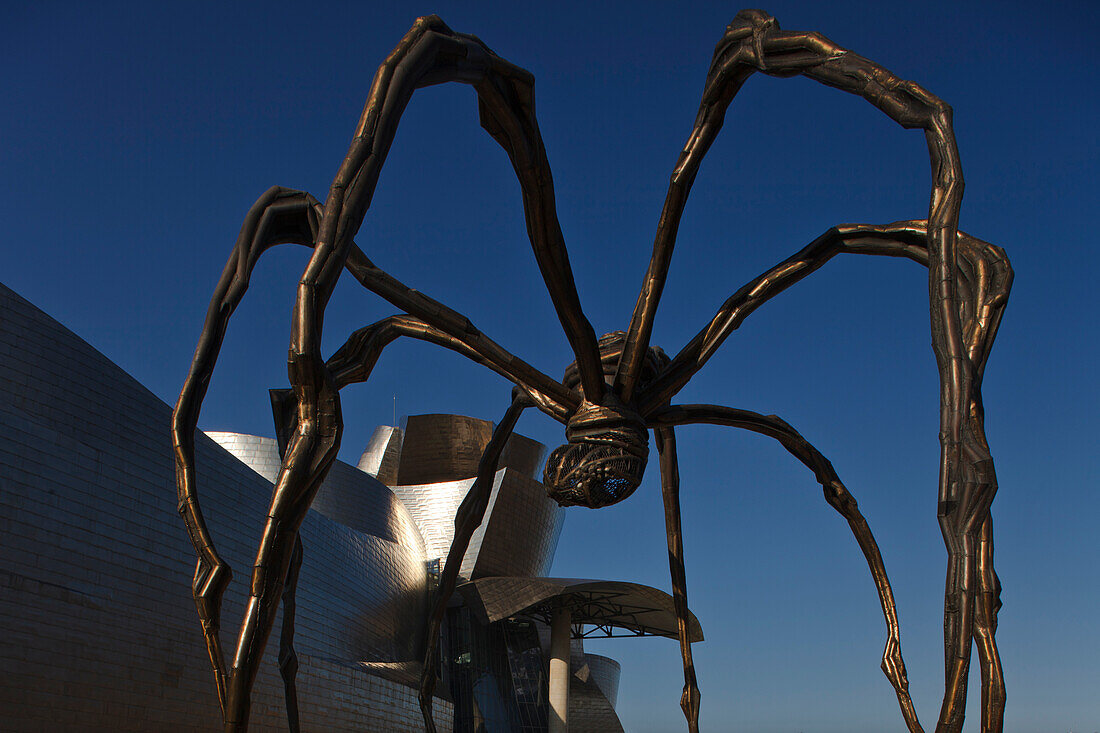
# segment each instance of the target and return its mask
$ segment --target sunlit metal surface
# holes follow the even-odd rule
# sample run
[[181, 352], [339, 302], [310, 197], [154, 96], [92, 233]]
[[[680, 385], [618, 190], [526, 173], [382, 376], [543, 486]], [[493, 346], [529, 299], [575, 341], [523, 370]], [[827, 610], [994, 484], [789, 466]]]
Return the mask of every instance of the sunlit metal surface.
[[[427, 557], [425, 541], [406, 507], [389, 488], [373, 477], [340, 461], [336, 461], [318, 491], [310, 508], [328, 518], [362, 533], [380, 538], [410, 549], [423, 557]], [[206, 433], [227, 450], [270, 482], [274, 483], [282, 464], [275, 439], [236, 433], [210, 431]]]
[[[505, 467], [496, 472], [485, 519], [474, 532], [462, 560], [459, 575], [466, 579], [491, 575], [541, 575], [548, 571], [564, 523], [564, 511], [547, 500], [542, 485]], [[426, 555], [430, 558], [446, 558], [454, 537], [456, 512], [475, 482], [471, 479], [414, 486], [400, 485], [393, 487], [394, 494], [404, 503], [424, 538]]]
[[[423, 652], [423, 620], [427, 613], [426, 559], [424, 542], [405, 506], [380, 482], [361, 471], [339, 461], [334, 464], [310, 508], [333, 523], [323, 537], [309, 538], [303, 565], [309, 579], [301, 583], [298, 592], [298, 647], [304, 652], [357, 662], [418, 663]], [[212, 439], [271, 483], [275, 480], [282, 464], [275, 439], [227, 432], [207, 432]], [[354, 559], [359, 574], [355, 577], [328, 577], [323, 560], [330, 546], [343, 547], [342, 553]], [[342, 627], [343, 633], [325, 635], [324, 647], [318, 647], [304, 634], [314, 623]], [[348, 597], [347, 589], [359, 589], [358, 597]]]
[[373, 476], [387, 486], [392, 486], [397, 483], [397, 477], [400, 458], [402, 438], [403, 434], [400, 428], [389, 426], [380, 426], [375, 429], [356, 467]]
[[[72, 332], [0, 284], [0, 499], [5, 529], [0, 538], [0, 658], [13, 660], [3, 671], [0, 729], [7, 731], [166, 731], [200, 733], [221, 729], [222, 721], [201, 631], [196, 627], [189, 595], [194, 556], [170, 490], [175, 469], [166, 427], [172, 408]], [[306, 553], [297, 590], [296, 639], [302, 727], [306, 730], [340, 732], [380, 730], [416, 733], [422, 726], [416, 695], [427, 598], [422, 553], [417, 542], [392, 542], [310, 510], [300, 527]], [[227, 560], [244, 569], [250, 566], [273, 485], [201, 432], [194, 437], [209, 526]], [[253, 722], [256, 730], [286, 730], [286, 711], [275, 649], [269, 648], [256, 682]], [[242, 573], [226, 588], [226, 618], [242, 618], [249, 595], [248, 574]], [[400, 681], [361, 661], [393, 666], [402, 658], [415, 670]], [[366, 498], [386, 489], [364, 475]], [[450, 715], [444, 689], [436, 704], [441, 719]], [[389, 498], [407, 528], [413, 525], [396, 498]]]

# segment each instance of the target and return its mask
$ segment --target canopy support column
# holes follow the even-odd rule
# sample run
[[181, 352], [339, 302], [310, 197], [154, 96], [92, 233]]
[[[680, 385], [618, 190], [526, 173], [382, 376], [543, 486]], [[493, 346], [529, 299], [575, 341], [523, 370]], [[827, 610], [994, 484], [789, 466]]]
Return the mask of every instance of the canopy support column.
[[554, 610], [551, 627], [551, 652], [549, 682], [549, 733], [568, 733], [568, 724], [567, 720], [570, 678], [569, 668], [570, 662], [571, 613], [568, 606], [563, 605]]

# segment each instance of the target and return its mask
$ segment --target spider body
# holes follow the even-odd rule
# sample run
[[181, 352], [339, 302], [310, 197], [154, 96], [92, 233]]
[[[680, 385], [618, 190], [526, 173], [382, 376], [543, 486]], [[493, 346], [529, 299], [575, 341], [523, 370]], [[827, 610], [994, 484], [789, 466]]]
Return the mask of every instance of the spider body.
[[[549, 455], [544, 472], [544, 480], [549, 496], [563, 506], [576, 505], [597, 508], [617, 503], [629, 497], [640, 484], [649, 457], [649, 438], [645, 421], [639, 413], [639, 403], [624, 404], [613, 388], [613, 378], [619, 365], [626, 333], [621, 330], [603, 335], [598, 342], [602, 369], [611, 391], [605, 392], [603, 404], [598, 405], [584, 399], [566, 424], [567, 443], [557, 448]], [[670, 363], [666, 354], [658, 347], [649, 347], [642, 380], [655, 378], [658, 369]], [[575, 362], [567, 369], [562, 384], [576, 391], [580, 386], [577, 366]]]
[[[623, 500], [637, 488], [648, 459], [651, 431], [659, 456], [670, 564], [685, 680], [681, 702], [691, 733], [697, 732], [700, 698], [687, 631], [688, 606], [680, 517], [675, 425], [705, 423], [750, 430], [773, 438], [813, 473], [828, 503], [847, 521], [871, 571], [888, 633], [881, 666], [893, 688], [909, 731], [923, 731], [910, 697], [893, 594], [876, 541], [852, 496], [824, 455], [781, 418], [719, 405], [675, 405], [672, 400], [746, 318], [762, 305], [842, 254], [900, 257], [928, 268], [932, 343], [940, 375], [940, 472], [937, 515], [948, 553], [944, 624], [945, 686], [936, 733], [959, 733], [962, 727], [972, 647], [978, 649], [983, 732], [1001, 731], [1006, 693], [995, 639], [1000, 585], [993, 567], [990, 505], [998, 486], [984, 430], [980, 383], [1013, 279], [1004, 251], [958, 230], [963, 181], [948, 105], [920, 87], [814, 33], [783, 31], [766, 12], [740, 12], [717, 43], [693, 127], [673, 171], [649, 264], [628, 329], [598, 338], [581, 308], [555, 208], [553, 180], [534, 112], [532, 75], [502, 59], [475, 37], [453, 32], [437, 17], [420, 18], [378, 70], [347, 154], [323, 204], [308, 193], [275, 187], [261, 196], [248, 213], [210, 304], [192, 365], [173, 414], [172, 430], [180, 511], [199, 559], [192, 588], [228, 732], [246, 730], [253, 682], [280, 603], [291, 609], [302, 550], [297, 530], [338, 452], [342, 428], [340, 389], [368, 378], [383, 349], [397, 338], [416, 338], [448, 348], [494, 371], [516, 387], [481, 459], [476, 480], [455, 516], [456, 529], [430, 617], [420, 696], [426, 728], [435, 731], [431, 710], [440, 626], [466, 547], [486, 512], [497, 461], [522, 411], [532, 406], [566, 426], [566, 443], [551, 453], [544, 477], [549, 492], [560, 504], [601, 507]], [[755, 72], [782, 78], [798, 74], [862, 97], [901, 125], [925, 131], [933, 179], [927, 220], [831, 226], [816, 240], [736, 290], [702, 329], [671, 358], [649, 342], [678, 227], [695, 175], [739, 89]], [[481, 124], [509, 156], [519, 181], [531, 247], [575, 359], [560, 382], [490, 340], [462, 315], [392, 277], [374, 264], [354, 242], [403, 110], [416, 88], [449, 81], [471, 84], [477, 95]], [[308, 246], [313, 254], [298, 284], [288, 359], [290, 389], [271, 392], [283, 460], [251, 578], [249, 599], [229, 668], [220, 640], [221, 598], [231, 574], [204, 522], [195, 481], [194, 434], [201, 405], [232, 313], [243, 296], [256, 261], [267, 248], [284, 242]], [[356, 331], [327, 359], [320, 348], [324, 311], [337, 280], [344, 271], [402, 312]], [[280, 642], [290, 727], [297, 731], [292, 612], [286, 612]]]

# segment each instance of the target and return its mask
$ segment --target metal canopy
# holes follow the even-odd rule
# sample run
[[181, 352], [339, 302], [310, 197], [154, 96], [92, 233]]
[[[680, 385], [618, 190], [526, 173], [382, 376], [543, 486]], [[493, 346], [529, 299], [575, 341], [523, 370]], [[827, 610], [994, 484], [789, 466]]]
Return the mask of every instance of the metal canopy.
[[[586, 579], [511, 577], [487, 577], [466, 583], [457, 588], [469, 607], [490, 623], [518, 616], [533, 617], [547, 622], [554, 609], [569, 606], [572, 622], [576, 625], [586, 624], [594, 627], [592, 631], [576, 634], [580, 636], [660, 636], [678, 639], [677, 622], [673, 598], [663, 591], [644, 585], [625, 582]], [[688, 626], [690, 641], [695, 642], [704, 640], [701, 627], [694, 614], [689, 613]], [[615, 628], [629, 632], [615, 634]]]

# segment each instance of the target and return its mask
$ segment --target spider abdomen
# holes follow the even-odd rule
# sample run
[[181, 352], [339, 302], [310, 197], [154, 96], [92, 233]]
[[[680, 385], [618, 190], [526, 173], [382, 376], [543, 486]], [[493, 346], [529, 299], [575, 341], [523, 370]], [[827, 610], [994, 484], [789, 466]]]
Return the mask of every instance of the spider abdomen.
[[566, 435], [569, 442], [555, 449], [549, 456], [544, 473], [544, 481], [549, 496], [562, 506], [578, 505], [597, 508], [622, 501], [635, 491], [642, 479], [648, 458], [648, 435], [644, 423], [638, 415], [609, 396], [608, 405], [598, 405], [585, 401], [568, 423]]

